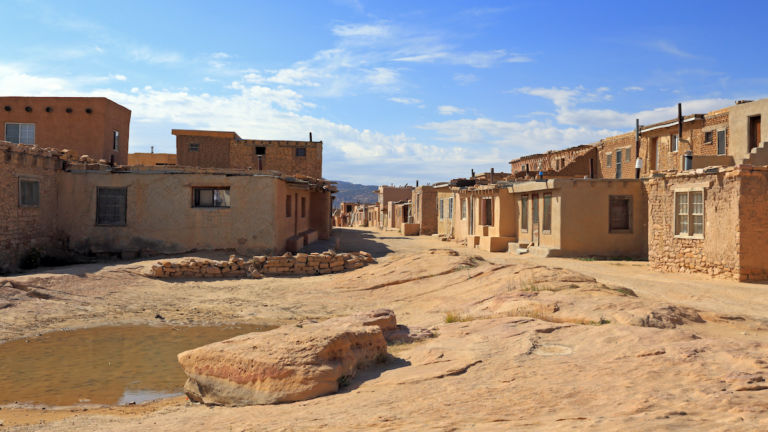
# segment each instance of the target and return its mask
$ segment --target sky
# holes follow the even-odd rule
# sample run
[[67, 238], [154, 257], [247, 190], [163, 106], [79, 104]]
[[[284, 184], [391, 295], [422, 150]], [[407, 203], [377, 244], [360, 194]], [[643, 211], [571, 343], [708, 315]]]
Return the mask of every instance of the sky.
[[509, 171], [508, 161], [524, 155], [594, 142], [607, 136], [632, 130], [637, 117], [643, 125], [676, 117], [676, 104], [682, 101], [684, 114], [703, 113], [733, 104], [735, 100], [768, 97], [768, 59], [763, 54], [768, 1], [658, 1], [366, 1], [362, 0], [312, 1], [133, 1], [129, 2], [1, 0], [0, 96], [105, 96], [131, 109], [130, 152], [176, 152], [172, 128], [234, 131], [247, 139], [306, 140], [310, 131], [324, 143], [324, 178], [368, 184], [421, 184], [469, 176], [470, 171]]

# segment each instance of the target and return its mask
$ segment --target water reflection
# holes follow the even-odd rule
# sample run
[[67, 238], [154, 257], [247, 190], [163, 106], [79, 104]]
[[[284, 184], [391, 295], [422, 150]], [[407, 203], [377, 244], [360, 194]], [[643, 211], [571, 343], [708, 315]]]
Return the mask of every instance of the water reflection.
[[0, 345], [0, 405], [14, 402], [51, 405], [74, 405], [79, 403], [116, 404], [138, 403], [182, 393], [185, 376], [176, 359], [179, 352], [216, 341], [251, 332], [269, 330], [266, 326], [248, 325], [244, 326], [189, 327], [118, 326], [49, 333], [36, 338], [13, 341]]

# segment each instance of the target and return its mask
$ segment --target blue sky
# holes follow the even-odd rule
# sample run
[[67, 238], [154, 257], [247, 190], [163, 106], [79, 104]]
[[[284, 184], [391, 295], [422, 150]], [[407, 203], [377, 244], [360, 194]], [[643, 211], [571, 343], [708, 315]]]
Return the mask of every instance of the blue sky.
[[732, 104], [734, 100], [768, 97], [768, 61], [763, 53], [768, 2], [697, 2], [437, 1], [285, 1], [134, 1], [130, 2], [1, 0], [0, 95], [106, 96], [132, 109], [131, 151], [175, 152], [172, 128], [231, 130], [251, 139], [306, 139], [309, 131], [324, 142], [324, 173], [327, 178], [371, 184], [439, 181], [468, 175], [470, 169], [508, 171], [508, 161], [521, 155], [593, 142], [604, 136], [631, 130], [637, 116], [644, 125], [676, 116], [676, 102], [683, 102], [684, 113], [705, 112]]

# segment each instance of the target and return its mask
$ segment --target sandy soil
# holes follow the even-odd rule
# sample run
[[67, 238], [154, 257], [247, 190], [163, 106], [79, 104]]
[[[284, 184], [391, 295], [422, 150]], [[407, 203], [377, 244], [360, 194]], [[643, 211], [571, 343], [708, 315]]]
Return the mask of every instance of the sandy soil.
[[[350, 385], [338, 394], [292, 404], [236, 408], [199, 406], [178, 398], [131, 407], [46, 409], [1, 408], [0, 416], [6, 428], [26, 430], [454, 430], [768, 430], [768, 294], [768, 286], [649, 272], [647, 263], [536, 258], [486, 253], [430, 238], [405, 238], [395, 234], [346, 229], [336, 231], [340, 250], [366, 250], [378, 257], [378, 264], [342, 274], [309, 277], [226, 280], [152, 280], [141, 275], [154, 261], [75, 266], [9, 278], [17, 288], [0, 289], [0, 341], [33, 336], [47, 331], [112, 324], [151, 323], [157, 324], [286, 323], [304, 319], [320, 319], [383, 307], [394, 309], [401, 324], [433, 329], [438, 336], [427, 341], [390, 347], [391, 358], [379, 367], [360, 372]], [[319, 249], [332, 243], [312, 246]]]

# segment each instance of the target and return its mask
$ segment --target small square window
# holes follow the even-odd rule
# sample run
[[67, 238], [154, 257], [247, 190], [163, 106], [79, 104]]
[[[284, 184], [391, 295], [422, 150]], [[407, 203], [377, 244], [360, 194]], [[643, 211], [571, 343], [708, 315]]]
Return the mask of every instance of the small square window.
[[705, 132], [704, 139], [704, 143], [709, 144], [711, 144], [713, 141], [713, 132], [711, 131], [707, 132]]
[[194, 188], [194, 198], [193, 207], [224, 207], [226, 208], [230, 207], [230, 193], [229, 188]]
[[35, 180], [29, 180], [19, 179], [19, 205], [22, 207], [39, 207], [39, 182]]
[[255, 154], [258, 155], [265, 155], [266, 151], [266, 147], [262, 146], [259, 146], [255, 147]]
[[127, 188], [111, 188], [106, 187], [102, 188], [97, 188], [96, 217], [96, 225], [111, 226], [126, 226], [126, 220], [127, 194]]
[[199, 143], [189, 143], [189, 151], [192, 152], [198, 152], [200, 147]]
[[306, 148], [304, 147], [297, 147], [295, 153], [297, 157], [305, 157], [306, 155]]

